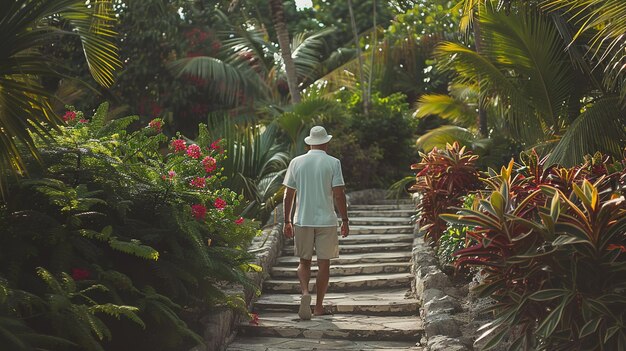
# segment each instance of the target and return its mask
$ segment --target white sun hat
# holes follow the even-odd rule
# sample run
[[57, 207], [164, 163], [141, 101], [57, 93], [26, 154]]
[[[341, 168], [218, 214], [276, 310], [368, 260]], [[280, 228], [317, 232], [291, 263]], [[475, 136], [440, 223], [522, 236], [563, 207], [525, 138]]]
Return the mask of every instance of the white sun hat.
[[303, 140], [308, 145], [321, 145], [327, 143], [332, 139], [332, 135], [328, 135], [324, 127], [320, 126], [313, 126], [310, 131], [310, 135]]

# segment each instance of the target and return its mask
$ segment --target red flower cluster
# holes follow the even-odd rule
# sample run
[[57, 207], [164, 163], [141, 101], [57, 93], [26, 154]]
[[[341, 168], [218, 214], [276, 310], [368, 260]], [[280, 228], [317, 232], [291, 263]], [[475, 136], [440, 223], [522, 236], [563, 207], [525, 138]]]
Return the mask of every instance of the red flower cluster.
[[184, 151], [187, 149], [186, 144], [186, 142], [182, 139], [177, 139], [171, 142], [171, 148], [173, 148], [175, 152]]
[[190, 186], [198, 188], [204, 188], [206, 185], [206, 179], [203, 177], [197, 177], [190, 181]]
[[214, 158], [210, 156], [207, 156], [201, 161], [206, 173], [210, 173], [213, 171], [217, 168], [217, 164], [215, 159]]
[[74, 121], [75, 120], [77, 115], [76, 112], [72, 111], [67, 111], [62, 118], [66, 122]]
[[73, 268], [72, 271], [71, 275], [74, 280], [78, 281], [87, 279], [90, 277], [90, 273], [88, 270], [80, 268]]
[[214, 207], [219, 210], [221, 211], [226, 207], [227, 203], [222, 199], [218, 197], [214, 202]]
[[220, 138], [219, 138], [211, 144], [211, 149], [214, 150], [218, 150], [222, 147], [221, 146], [220, 144], [222, 139]]
[[244, 223], [244, 221], [243, 217], [239, 217], [236, 221], [235, 219], [235, 224], [240, 225]]
[[79, 122], [80, 123], [86, 124], [90, 121], [89, 120], [82, 118], [84, 119], [80, 119]]
[[159, 133], [162, 131], [163, 123], [160, 119], [154, 119], [149, 122], [148, 127], [152, 129], [157, 133]]
[[206, 218], [205, 217], [207, 212], [207, 208], [204, 205], [200, 204], [193, 204], [195, 205], [191, 205], [191, 209], [193, 217], [198, 220]]
[[194, 144], [191, 144], [187, 149], [187, 155], [192, 158], [197, 159], [201, 156], [201, 149], [198, 145]]

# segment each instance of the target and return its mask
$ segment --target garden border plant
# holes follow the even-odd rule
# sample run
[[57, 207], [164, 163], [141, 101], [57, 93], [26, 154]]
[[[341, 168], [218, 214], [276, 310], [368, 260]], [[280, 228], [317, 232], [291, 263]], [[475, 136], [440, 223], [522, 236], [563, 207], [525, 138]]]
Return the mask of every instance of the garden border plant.
[[472, 208], [453, 208], [437, 216], [455, 225], [469, 226], [467, 247], [457, 252], [457, 267], [480, 266], [481, 282], [476, 290], [480, 296], [492, 298], [497, 302], [488, 309], [494, 313], [494, 320], [483, 327], [484, 349], [492, 349], [508, 338], [510, 350], [603, 350], [622, 349], [626, 347], [626, 329], [623, 322], [626, 300], [623, 296], [626, 289], [626, 203], [624, 199], [626, 172], [626, 160], [614, 161], [601, 154], [586, 157], [584, 164], [569, 168], [554, 165], [546, 166], [544, 160], [533, 151], [522, 155], [521, 164], [511, 162], [499, 172], [490, 169], [483, 181], [486, 190], [478, 191], [478, 200]]
[[32, 349], [57, 350], [128, 350], [182, 348], [201, 343], [199, 320], [217, 306], [227, 305], [245, 310], [244, 298], [225, 294], [223, 290], [228, 284], [237, 283], [254, 288], [245, 272], [259, 268], [249, 263], [252, 256], [245, 251], [257, 231], [257, 225], [238, 216], [242, 197], [221, 186], [222, 143], [200, 138], [192, 145], [180, 136], [173, 139], [167, 152], [163, 148], [169, 140], [161, 133], [163, 121], [154, 119], [145, 127], [133, 132], [126, 130], [138, 117], [132, 116], [106, 122], [108, 104], [102, 104], [90, 120], [72, 108], [63, 116], [67, 126], [49, 132], [55, 143], [38, 145], [42, 150], [42, 164], [30, 162], [30, 179], [12, 182], [7, 200], [0, 208], [0, 341], [12, 350]]

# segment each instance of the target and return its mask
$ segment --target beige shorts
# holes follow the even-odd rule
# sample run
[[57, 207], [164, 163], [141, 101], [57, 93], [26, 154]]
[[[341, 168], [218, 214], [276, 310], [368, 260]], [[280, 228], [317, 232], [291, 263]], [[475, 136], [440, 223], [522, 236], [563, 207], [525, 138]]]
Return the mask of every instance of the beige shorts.
[[328, 259], [337, 258], [339, 252], [337, 227], [304, 227], [294, 226], [294, 255], [306, 260], [310, 260], [313, 255], [313, 251], [314, 247], [318, 259]]

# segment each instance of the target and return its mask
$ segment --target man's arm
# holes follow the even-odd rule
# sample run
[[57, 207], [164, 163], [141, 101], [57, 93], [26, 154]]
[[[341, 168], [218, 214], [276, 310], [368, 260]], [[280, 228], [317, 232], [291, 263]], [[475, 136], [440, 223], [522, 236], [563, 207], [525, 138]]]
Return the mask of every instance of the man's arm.
[[332, 187], [334, 201], [339, 212], [341, 217], [342, 222], [341, 229], [341, 233], [342, 237], [347, 237], [349, 234], [349, 227], [345, 191], [345, 187], [343, 186]]
[[293, 237], [293, 227], [291, 221], [291, 216], [295, 194], [295, 189], [289, 187], [285, 187], [285, 189], [283, 201], [284, 223], [283, 231], [285, 236], [289, 238]]

